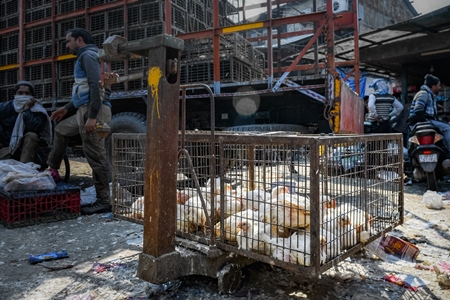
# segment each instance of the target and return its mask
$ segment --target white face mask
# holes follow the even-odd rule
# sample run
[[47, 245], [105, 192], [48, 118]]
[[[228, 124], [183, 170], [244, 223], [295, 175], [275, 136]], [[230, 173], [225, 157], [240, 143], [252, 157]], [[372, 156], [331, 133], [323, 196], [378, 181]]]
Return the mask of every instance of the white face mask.
[[24, 105], [34, 97], [30, 95], [15, 95], [13, 102], [15, 111], [20, 114], [23, 110]]

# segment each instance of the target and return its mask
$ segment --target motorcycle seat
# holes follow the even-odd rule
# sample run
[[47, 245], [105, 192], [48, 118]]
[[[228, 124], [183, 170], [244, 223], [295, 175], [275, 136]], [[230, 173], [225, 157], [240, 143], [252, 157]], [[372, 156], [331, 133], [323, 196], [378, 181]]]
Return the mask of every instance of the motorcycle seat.
[[424, 134], [432, 132], [439, 132], [439, 131], [432, 123], [428, 122], [419, 122], [412, 128], [411, 133], [412, 135], [416, 133], [420, 133]]

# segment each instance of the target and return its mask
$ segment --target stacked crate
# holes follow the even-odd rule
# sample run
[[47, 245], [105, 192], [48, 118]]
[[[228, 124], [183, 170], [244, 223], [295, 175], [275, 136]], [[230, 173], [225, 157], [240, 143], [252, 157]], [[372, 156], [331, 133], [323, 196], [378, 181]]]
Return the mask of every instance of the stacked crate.
[[19, 1], [4, 0], [0, 0], [0, 29], [3, 29], [16, 26], [19, 25]]
[[51, 17], [52, 11], [52, 5], [51, 7], [52, 1], [50, 0], [43, 0], [39, 1], [33, 0], [27, 0], [26, 3], [25, 22], [27, 23], [35, 21], [46, 18]]
[[[32, 28], [25, 30], [25, 61], [30, 61], [44, 59], [52, 57], [52, 29], [50, 24]], [[25, 68], [25, 79], [34, 83], [35, 87], [35, 97], [42, 98], [45, 96], [51, 96], [53, 91], [52, 86], [52, 67], [51, 63], [46, 63], [42, 64], [34, 65]], [[27, 9], [27, 14], [31, 9], [32, 8]], [[45, 9], [41, 9], [40, 11], [45, 11]], [[34, 19], [30, 16], [30, 20]]]
[[[238, 33], [223, 35], [220, 38], [220, 80], [224, 82], [241, 82], [258, 80], [264, 78], [264, 73], [265, 59], [263, 53], [253, 48], [251, 43]], [[181, 67], [181, 83], [187, 83], [202, 82], [209, 83], [213, 82], [213, 42], [212, 38], [197, 39], [185, 41], [185, 49], [183, 53], [183, 59]]]
[[[24, 18], [25, 28], [23, 45], [24, 71], [24, 79], [33, 81], [36, 85], [37, 97], [46, 101], [55, 99], [65, 101], [70, 98], [73, 79], [74, 58], [69, 55], [65, 40], [65, 33], [72, 28], [86, 28], [93, 36], [93, 43], [100, 48], [107, 37], [115, 34], [123, 36], [130, 41], [151, 37], [165, 33], [165, 1], [158, 0], [146, 1], [138, 1], [128, 4], [113, 5], [109, 8], [102, 8], [103, 5], [119, 1], [107, 0], [92, 0], [86, 1], [58, 0], [52, 8], [52, 0], [24, 0]], [[0, 0], [0, 29], [16, 27], [17, 31], [10, 31], [1, 37], [0, 65], [12, 67], [0, 71], [2, 88], [1, 93], [2, 99], [10, 99], [13, 95], [13, 86], [18, 81], [19, 69], [14, 65], [19, 64], [19, 1]], [[226, 44], [221, 46], [226, 57], [221, 61], [222, 69], [222, 80], [231, 82], [256, 80], [263, 77], [264, 55], [256, 50], [239, 35], [232, 35], [221, 39]], [[172, 24], [172, 35], [177, 35], [213, 28], [213, 1], [188, 0], [173, 0], [171, 4]], [[183, 68], [185, 82], [212, 82], [212, 50], [210, 45], [202, 45], [202, 50], [207, 51], [211, 63], [195, 57], [185, 61], [188, 65]], [[229, 26], [239, 22], [238, 0], [219, 2], [219, 26]], [[132, 74], [147, 67], [147, 58], [112, 63], [111, 68], [121, 74]], [[111, 86], [114, 91], [143, 90], [147, 88], [147, 83], [145, 78]], [[236, 38], [242, 49], [230, 49], [228, 43]], [[75, 15], [69, 18], [63, 17], [69, 13]], [[208, 70], [204, 78], [202, 73], [205, 68]], [[78, 14], [84, 10], [85, 14]]]
[[[13, 65], [18, 63], [19, 33], [13, 33], [8, 35], [0, 36], [0, 66]], [[0, 101], [5, 101], [14, 98], [14, 86], [18, 80], [18, 69], [10, 69], [8, 70], [0, 71], [0, 85], [3, 87], [0, 90]]]

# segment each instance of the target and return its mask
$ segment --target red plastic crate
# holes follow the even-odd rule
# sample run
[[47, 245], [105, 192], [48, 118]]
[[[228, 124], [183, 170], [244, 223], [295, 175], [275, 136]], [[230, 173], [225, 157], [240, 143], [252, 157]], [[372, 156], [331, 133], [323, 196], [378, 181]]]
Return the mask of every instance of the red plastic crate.
[[74, 218], [80, 215], [80, 189], [76, 186], [68, 184], [58, 184], [55, 189], [51, 190], [33, 191], [28, 191], [6, 192], [0, 189], [0, 223], [9, 228], [25, 226], [37, 224], [45, 222], [50, 222], [67, 219]]

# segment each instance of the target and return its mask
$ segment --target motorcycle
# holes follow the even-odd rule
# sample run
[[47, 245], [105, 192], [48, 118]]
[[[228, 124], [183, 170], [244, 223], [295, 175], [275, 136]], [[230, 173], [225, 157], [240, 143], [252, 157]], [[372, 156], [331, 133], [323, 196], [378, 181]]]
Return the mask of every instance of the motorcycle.
[[418, 122], [411, 128], [410, 137], [408, 141], [408, 153], [413, 171], [413, 176], [416, 181], [424, 181], [426, 178], [428, 190], [437, 191], [437, 180], [442, 179], [448, 172], [450, 165], [450, 160], [446, 157], [448, 151], [445, 146], [444, 142], [444, 138], [436, 127], [431, 122], [425, 121], [427, 122]]

